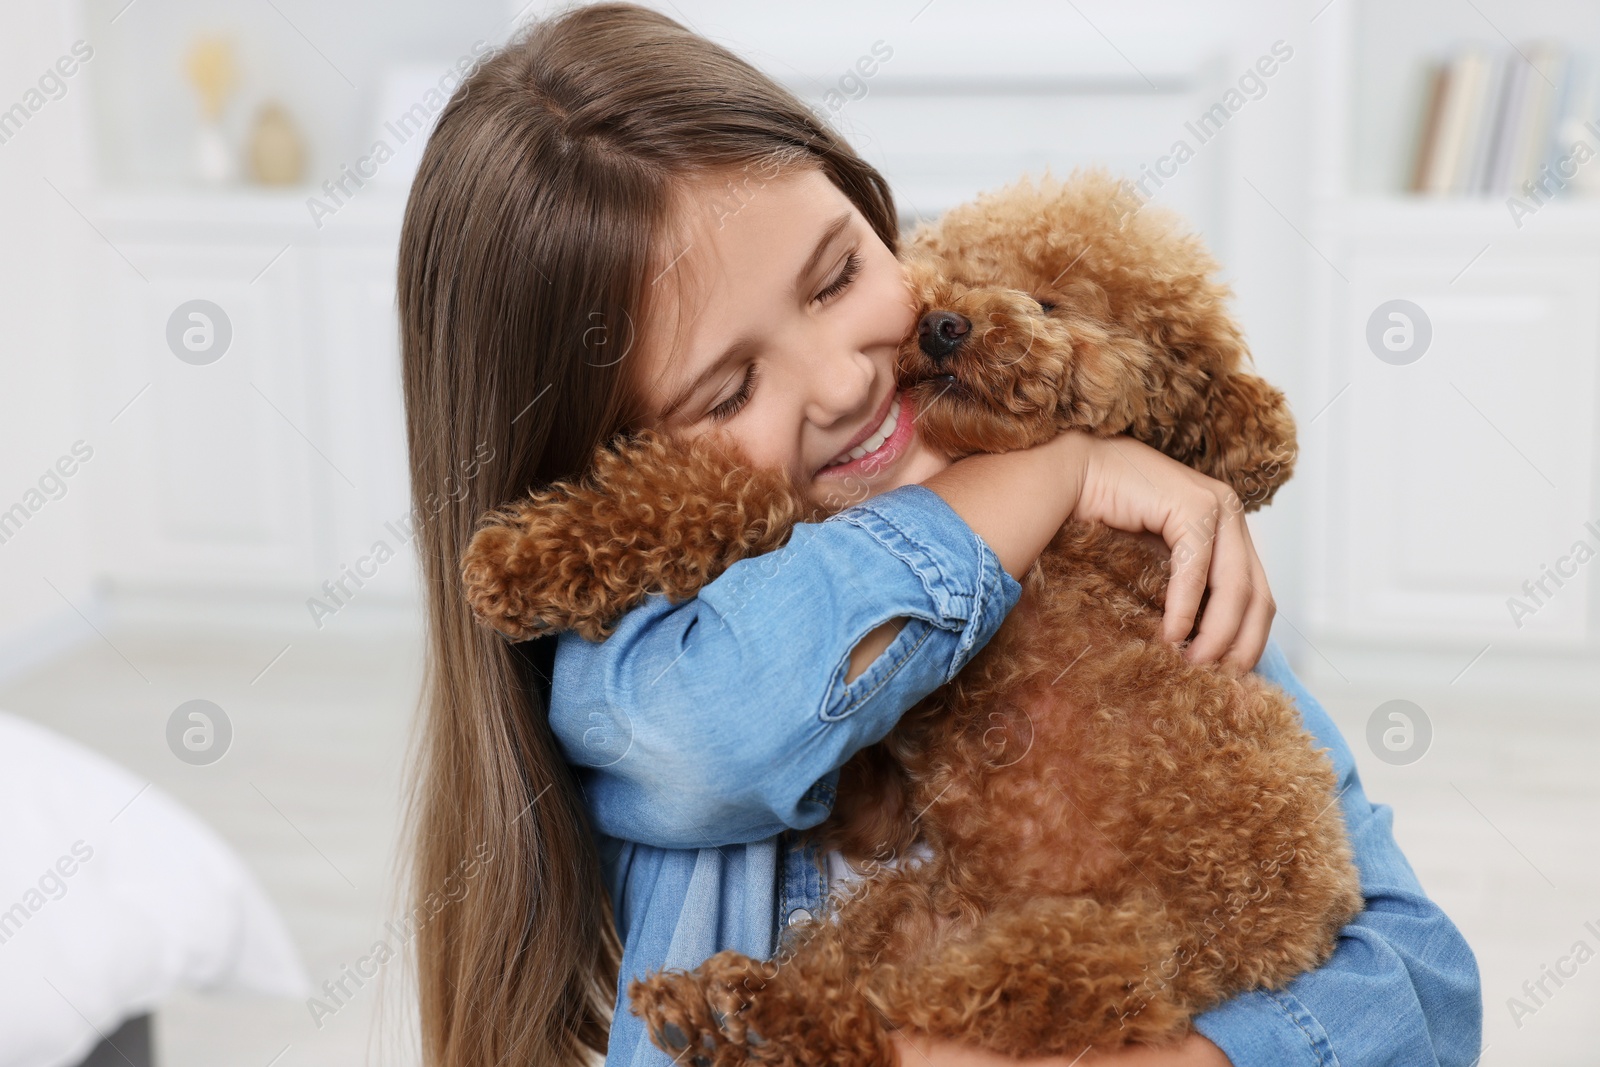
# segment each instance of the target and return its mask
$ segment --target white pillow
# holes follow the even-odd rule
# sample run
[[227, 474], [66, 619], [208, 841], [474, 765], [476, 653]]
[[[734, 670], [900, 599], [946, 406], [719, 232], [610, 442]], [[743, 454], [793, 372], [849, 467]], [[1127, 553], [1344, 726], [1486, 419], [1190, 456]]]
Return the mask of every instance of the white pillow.
[[208, 826], [169, 796], [101, 755], [27, 720], [0, 711], [0, 1036], [0, 1067], [55, 1067], [75, 1063], [125, 1019], [155, 1008], [175, 987], [254, 992], [298, 998], [310, 995], [310, 983], [279, 915], [235, 852]]

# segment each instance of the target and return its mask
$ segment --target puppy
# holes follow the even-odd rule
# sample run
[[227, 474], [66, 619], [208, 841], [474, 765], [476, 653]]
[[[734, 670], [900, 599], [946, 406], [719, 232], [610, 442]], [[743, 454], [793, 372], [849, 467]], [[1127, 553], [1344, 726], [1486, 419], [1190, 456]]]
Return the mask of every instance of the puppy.
[[[1159, 636], [1170, 560], [1163, 545], [1095, 523], [1068, 522], [1024, 577], [1022, 597], [997, 633], [952, 681], [910, 709], [884, 741], [861, 751], [842, 770], [837, 805], [815, 837], [869, 872], [860, 886], [794, 935], [774, 962], [723, 951], [693, 971], [660, 973], [630, 984], [630, 998], [660, 1048], [696, 1064], [892, 1065], [891, 1033], [901, 1028], [1019, 1058], [1181, 1038], [1195, 1014], [1254, 986], [1278, 987], [1322, 961], [1362, 902], [1327, 759], [1313, 747], [1290, 697], [1259, 676], [1188, 662]], [[1248, 355], [1212, 260], [1196, 239], [1106, 175], [1016, 182], [918, 228], [901, 254], [921, 315], [898, 355], [898, 380], [913, 394], [920, 436], [951, 457], [1029, 447], [1072, 427], [1101, 435], [1126, 433], [1230, 485], [1246, 512], [1266, 504], [1294, 467], [1294, 425], [1282, 393], [1243, 369]], [[754, 469], [731, 442], [711, 435], [683, 445], [646, 431], [603, 448], [585, 480], [553, 486], [488, 514], [462, 563], [476, 617], [515, 640], [568, 627], [601, 641], [621, 614], [651, 592], [686, 599], [736, 561], [782, 546], [795, 524], [828, 515], [779, 473]]]

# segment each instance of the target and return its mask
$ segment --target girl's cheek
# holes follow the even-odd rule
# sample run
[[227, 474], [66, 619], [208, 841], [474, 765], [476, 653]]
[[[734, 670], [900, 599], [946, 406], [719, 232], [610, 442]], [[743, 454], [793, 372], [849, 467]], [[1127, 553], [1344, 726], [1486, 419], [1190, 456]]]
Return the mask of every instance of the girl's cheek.
[[878, 276], [881, 280], [875, 291], [875, 302], [881, 306], [886, 328], [898, 338], [904, 336], [909, 332], [915, 316], [915, 305], [910, 284], [898, 262], [885, 250], [888, 262]]

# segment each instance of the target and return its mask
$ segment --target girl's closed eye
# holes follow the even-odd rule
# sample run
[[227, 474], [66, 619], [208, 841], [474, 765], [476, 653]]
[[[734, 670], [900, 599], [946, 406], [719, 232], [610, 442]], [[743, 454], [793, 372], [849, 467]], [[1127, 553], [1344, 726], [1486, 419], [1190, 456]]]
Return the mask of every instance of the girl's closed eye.
[[849, 286], [857, 277], [861, 268], [861, 259], [856, 249], [852, 249], [847, 255], [845, 263], [840, 273], [835, 280], [818, 294], [816, 299], [825, 302], [836, 296]]
[[759, 375], [758, 365], [752, 362], [747, 368], [745, 376], [738, 391], [733, 395], [712, 409], [710, 413], [715, 420], [723, 421], [734, 416], [750, 399], [755, 381]]
[[[748, 366], [743, 380], [739, 388], [734, 394], [711, 409], [710, 415], [717, 421], [725, 421], [737, 414], [750, 399], [759, 373], [759, 364], [752, 363]], [[836, 297], [851, 285], [859, 275], [862, 263], [857, 249], [852, 249], [847, 255], [846, 260], [838, 276], [816, 296], [816, 300], [826, 302]]]

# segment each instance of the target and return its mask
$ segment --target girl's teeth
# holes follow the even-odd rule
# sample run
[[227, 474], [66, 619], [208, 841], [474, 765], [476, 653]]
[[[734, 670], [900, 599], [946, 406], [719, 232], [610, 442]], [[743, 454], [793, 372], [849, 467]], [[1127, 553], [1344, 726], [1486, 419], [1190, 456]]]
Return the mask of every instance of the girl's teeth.
[[843, 458], [828, 464], [829, 467], [849, 462], [867, 455], [877, 450], [894, 431], [897, 423], [899, 403], [891, 404], [890, 412], [880, 427], [873, 435], [845, 454]]

